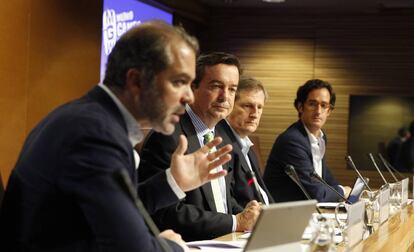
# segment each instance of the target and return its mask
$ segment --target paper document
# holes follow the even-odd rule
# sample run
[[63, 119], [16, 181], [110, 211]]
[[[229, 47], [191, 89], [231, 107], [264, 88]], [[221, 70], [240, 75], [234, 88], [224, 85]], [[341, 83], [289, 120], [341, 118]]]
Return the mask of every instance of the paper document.
[[246, 244], [247, 240], [227, 241], [206, 240], [201, 240], [203, 241], [198, 241], [188, 242], [186, 243], [188, 247], [193, 248], [195, 248], [204, 251], [231, 251], [235, 252], [238, 251], [242, 251]]
[[321, 203], [317, 203], [317, 207], [320, 208], [334, 208], [340, 203], [338, 202], [319, 202]]

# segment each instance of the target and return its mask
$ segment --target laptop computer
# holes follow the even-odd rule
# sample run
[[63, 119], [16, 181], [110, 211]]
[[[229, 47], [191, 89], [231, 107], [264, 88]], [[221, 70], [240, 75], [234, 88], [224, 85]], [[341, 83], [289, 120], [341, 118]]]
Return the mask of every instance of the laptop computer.
[[[359, 198], [362, 193], [366, 188], [365, 184], [358, 176], [355, 180], [354, 184], [349, 195], [348, 194], [347, 200], [352, 204], [353, 204], [359, 201]], [[338, 202], [320, 202], [316, 205], [320, 208], [334, 208], [340, 203]], [[367, 183], [369, 183], [369, 178], [364, 178]]]
[[[358, 201], [361, 194], [366, 188], [365, 184], [364, 183], [361, 179], [362, 178], [357, 177], [350, 193], [347, 199], [347, 200], [352, 204]], [[364, 178], [367, 183], [369, 183], [369, 178]]]
[[244, 249], [244, 252], [287, 251], [301, 251], [300, 244], [301, 238], [304, 231], [309, 222], [311, 216], [315, 209], [317, 201], [315, 200], [306, 200], [304, 201], [300, 201], [280, 203], [272, 204], [266, 207], [264, 207], [255, 225]]

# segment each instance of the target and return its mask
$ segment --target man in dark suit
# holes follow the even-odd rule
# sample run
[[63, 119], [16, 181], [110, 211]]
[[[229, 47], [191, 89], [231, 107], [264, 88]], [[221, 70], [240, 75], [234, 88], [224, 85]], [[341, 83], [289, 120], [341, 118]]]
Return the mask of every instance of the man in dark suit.
[[412, 121], [409, 126], [409, 130], [410, 134], [409, 138], [402, 144], [401, 149], [400, 158], [397, 163], [397, 167], [402, 171], [407, 172], [413, 172], [414, 170], [414, 121]]
[[410, 133], [408, 129], [404, 127], [398, 129], [397, 133], [399, 135], [394, 138], [387, 144], [386, 151], [390, 164], [399, 170], [403, 170], [404, 168], [399, 167], [399, 163], [401, 159], [401, 152], [403, 144], [405, 143], [407, 139], [410, 139]]
[[327, 140], [326, 135], [322, 130], [322, 128], [334, 107], [336, 98], [331, 86], [328, 82], [316, 79], [308, 81], [298, 89], [297, 94], [294, 104], [299, 116], [299, 120], [290, 126], [286, 131], [279, 135], [274, 144], [268, 159], [264, 175], [264, 180], [275, 201], [281, 202], [307, 199], [304, 195], [293, 181], [284, 172], [286, 165], [293, 165], [295, 168], [300, 180], [311, 197], [321, 202], [341, 201], [340, 197], [326, 186], [311, 176], [314, 171], [337, 191], [345, 197], [350, 193], [350, 187], [341, 187], [331, 174], [326, 164], [325, 157], [325, 153]]
[[[233, 55], [225, 53], [213, 53], [205, 55], [201, 55], [197, 60], [196, 69], [196, 78], [192, 85], [196, 102], [186, 107], [186, 112], [182, 117], [174, 132], [170, 137], [154, 132], [150, 133], [144, 143], [141, 154], [142, 160], [139, 170], [139, 178], [143, 180], [150, 179], [169, 167], [170, 160], [174, 156], [173, 151], [178, 143], [178, 136], [184, 134], [188, 140], [188, 154], [204, 145], [209, 135], [214, 134], [221, 137], [224, 133], [220, 127], [216, 127], [217, 123], [228, 115], [233, 108], [234, 98], [239, 80], [240, 66], [238, 59]], [[185, 240], [192, 240], [211, 239], [235, 231], [242, 231], [251, 229], [259, 213], [260, 207], [257, 201], [250, 202], [244, 210], [238, 205], [229, 192], [232, 176], [228, 175], [225, 179], [214, 180], [207, 184], [188, 193], [186, 198], [181, 202], [157, 211], [153, 217], [159, 227], [164, 228], [171, 228], [181, 233]], [[227, 169], [231, 172], [230, 168], [223, 166], [222, 169]]]
[[[267, 97], [267, 93], [261, 82], [253, 78], [242, 78], [239, 83], [235, 98], [235, 102], [234, 107], [227, 119], [228, 125], [225, 121], [220, 122], [226, 130], [228, 136], [233, 147], [233, 159], [239, 159], [238, 165], [233, 168], [234, 183], [232, 187], [232, 191], [238, 203], [243, 206], [252, 200], [256, 200], [267, 205], [274, 202], [264, 183], [261, 176], [259, 163], [255, 153], [252, 149], [253, 144], [250, 140], [248, 136], [254, 133], [259, 125], [260, 119], [262, 114], [265, 101]], [[224, 137], [226, 143], [227, 141]]]
[[157, 231], [151, 234], [142, 213], [137, 210], [134, 204], [112, 177], [115, 172], [122, 170], [128, 173], [148, 211], [153, 212], [160, 208], [173, 204], [186, 195], [183, 191], [192, 190], [210, 180], [225, 175], [226, 171], [211, 173], [212, 168], [229, 160], [231, 156], [224, 154], [232, 149], [229, 145], [214, 153], [209, 153], [209, 149], [218, 144], [221, 139], [215, 139], [211, 143], [190, 155], [184, 155], [187, 143], [185, 137], [181, 137], [168, 170], [137, 186], [136, 166], [140, 158], [132, 149], [142, 138], [141, 127], [151, 127], [167, 135], [173, 132], [180, 115], [184, 113], [185, 104], [193, 102], [194, 97], [190, 86], [195, 74], [195, 58], [199, 43], [181, 29], [172, 27], [162, 22], [150, 22], [131, 29], [119, 39], [109, 57], [104, 81], [81, 98], [57, 108], [38, 124], [27, 138], [9, 181], [0, 215], [0, 241], [3, 251], [163, 251], [159, 241], [166, 243], [173, 252], [188, 249], [179, 235], [170, 230], [165, 231], [158, 235]]

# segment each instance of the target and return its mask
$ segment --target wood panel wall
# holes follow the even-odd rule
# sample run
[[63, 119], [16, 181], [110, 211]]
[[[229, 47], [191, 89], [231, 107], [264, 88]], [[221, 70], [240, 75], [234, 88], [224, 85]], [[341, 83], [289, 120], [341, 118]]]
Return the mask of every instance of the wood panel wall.
[[[368, 95], [373, 94], [401, 95], [414, 94], [414, 14], [409, 12], [383, 12], [363, 14], [340, 14], [296, 12], [264, 10], [249, 10], [226, 9], [209, 11], [210, 17], [203, 16], [203, 23], [198, 31], [203, 51], [220, 50], [234, 53], [241, 58], [246, 74], [254, 76], [264, 82], [270, 94], [257, 135], [261, 142], [262, 159], [266, 160], [275, 138], [298, 117], [292, 104], [297, 87], [310, 78], [320, 78], [331, 82], [337, 93], [337, 105], [325, 128], [329, 137], [328, 162], [334, 173], [342, 183], [349, 183], [355, 175], [345, 167], [344, 157], [347, 152], [348, 137], [349, 99], [350, 94]], [[17, 0], [5, 2], [0, 10], [0, 57], [0, 84], [2, 88], [0, 95], [0, 113], [2, 120], [0, 127], [0, 171], [6, 183], [26, 135], [38, 121], [56, 106], [81, 95], [99, 80], [99, 56], [102, 1], [77, 0], [73, 1], [33, 0]], [[379, 179], [374, 173], [366, 172], [374, 181]], [[391, 120], [388, 118], [377, 118], [377, 120]]]
[[[270, 98], [266, 103], [261, 123], [256, 134], [260, 139], [263, 160], [266, 160], [276, 137], [298, 118], [293, 103], [297, 87], [312, 78], [319, 78], [331, 82], [337, 94], [337, 104], [325, 127], [328, 138], [327, 161], [333, 172], [342, 184], [351, 184], [356, 174], [346, 168], [344, 157], [347, 153], [349, 131], [348, 127], [349, 109], [349, 98], [351, 94], [368, 95], [376, 94], [399, 95], [414, 94], [414, 15], [397, 12], [383, 12], [363, 14], [295, 13], [267, 10], [249, 10], [223, 9], [214, 11], [210, 21], [210, 27], [202, 32], [201, 44], [204, 51], [219, 50], [233, 53], [240, 57], [246, 74], [262, 80], [270, 94]], [[372, 179], [373, 184], [379, 184], [379, 176], [372, 171], [362, 172]], [[392, 118], [375, 118], [375, 120], [392, 120]], [[368, 133], [370, 129], [362, 129]]]
[[15, 163], [25, 138], [36, 123], [55, 107], [76, 97], [80, 96], [99, 81], [99, 70], [101, 27], [102, 1], [75, 0], [71, 1], [37, 0], [18, 0], [14, 1], [4, 1], [0, 9], [0, 85], [2, 92], [0, 92], [0, 113], [1, 119], [0, 134], [0, 171], [5, 185]]

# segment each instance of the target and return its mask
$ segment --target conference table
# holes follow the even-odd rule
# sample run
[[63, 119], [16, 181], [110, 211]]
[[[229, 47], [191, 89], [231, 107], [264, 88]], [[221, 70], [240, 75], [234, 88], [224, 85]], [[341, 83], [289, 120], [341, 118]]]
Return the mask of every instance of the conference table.
[[[379, 251], [394, 252], [414, 251], [414, 211], [413, 204], [412, 202], [403, 208], [395, 211], [393, 215], [385, 222], [377, 227], [377, 228], [373, 234], [353, 247], [350, 251], [362, 251], [375, 252]], [[242, 233], [236, 232], [214, 239], [221, 241], [228, 241], [237, 240]], [[337, 251], [347, 251], [347, 248], [342, 244], [337, 244]]]

